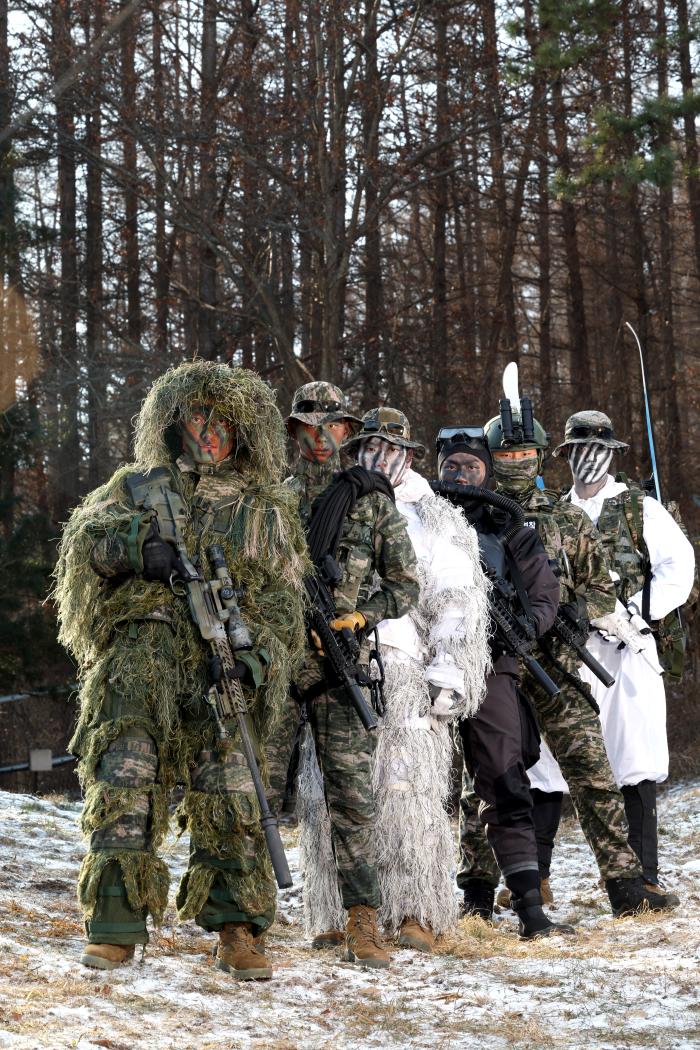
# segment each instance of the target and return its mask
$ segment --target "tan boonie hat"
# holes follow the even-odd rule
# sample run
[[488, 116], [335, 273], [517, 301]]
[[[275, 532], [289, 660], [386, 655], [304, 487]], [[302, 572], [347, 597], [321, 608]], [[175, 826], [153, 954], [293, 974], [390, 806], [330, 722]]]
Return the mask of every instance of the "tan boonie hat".
[[414, 459], [419, 460], [425, 456], [425, 448], [421, 443], [410, 440], [410, 425], [407, 416], [396, 409], [388, 407], [379, 407], [366, 412], [362, 420], [362, 429], [354, 436], [343, 443], [342, 449], [349, 449], [364, 440], [377, 437], [397, 446], [414, 450]]
[[568, 445], [595, 442], [620, 451], [625, 451], [629, 450], [629, 445], [615, 438], [611, 420], [607, 415], [601, 412], [592, 410], [585, 410], [573, 414], [566, 420], [564, 441], [554, 449], [552, 456], [559, 456]]
[[285, 425], [290, 432], [290, 422], [297, 421], [314, 426], [333, 422], [346, 421], [352, 424], [354, 434], [361, 428], [362, 421], [347, 410], [347, 403], [343, 391], [336, 385], [323, 381], [316, 381], [305, 384], [296, 390], [293, 399], [291, 413], [285, 420]]

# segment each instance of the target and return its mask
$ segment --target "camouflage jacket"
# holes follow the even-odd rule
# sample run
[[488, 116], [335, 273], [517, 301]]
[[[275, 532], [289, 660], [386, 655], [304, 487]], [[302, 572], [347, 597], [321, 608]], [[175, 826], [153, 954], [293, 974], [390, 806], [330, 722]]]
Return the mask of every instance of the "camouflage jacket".
[[585, 601], [589, 620], [611, 613], [615, 606], [615, 586], [611, 578], [603, 544], [595, 527], [585, 513], [570, 503], [562, 500], [553, 492], [532, 487], [519, 501], [525, 513], [525, 524], [537, 529], [549, 558], [557, 563], [560, 571], [561, 604], [577, 603], [578, 598]]
[[299, 512], [304, 528], [308, 525], [314, 500], [330, 485], [334, 475], [342, 469], [339, 456], [337, 452], [328, 462], [319, 464], [308, 461], [300, 457], [292, 475], [285, 480], [284, 484], [295, 492], [299, 499]]
[[[333, 591], [338, 613], [359, 611], [366, 617], [368, 630], [372, 630], [383, 619], [399, 618], [412, 609], [420, 596], [415, 553], [402, 515], [385, 495], [375, 491], [359, 499], [346, 519], [337, 553], [337, 559], [344, 575]], [[294, 475], [284, 483], [298, 492], [300, 500], [300, 513], [304, 524], [308, 523], [313, 502], [327, 486], [340, 466], [339, 458], [335, 457], [326, 464], [318, 465], [300, 459]]]

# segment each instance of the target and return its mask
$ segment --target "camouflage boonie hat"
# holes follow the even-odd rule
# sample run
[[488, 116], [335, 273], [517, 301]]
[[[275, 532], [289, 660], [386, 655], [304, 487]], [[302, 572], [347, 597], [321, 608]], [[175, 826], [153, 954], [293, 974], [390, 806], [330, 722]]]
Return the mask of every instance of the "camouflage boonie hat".
[[362, 421], [347, 410], [347, 403], [343, 391], [336, 385], [323, 381], [316, 381], [305, 384], [295, 391], [291, 412], [284, 422], [289, 432], [291, 421], [297, 421], [313, 426], [319, 426], [325, 423], [347, 421], [352, 425], [354, 434], [361, 428]]
[[568, 445], [595, 442], [602, 444], [609, 448], [626, 452], [630, 445], [615, 438], [611, 420], [607, 415], [601, 412], [592, 410], [585, 410], [573, 414], [566, 420], [564, 441], [555, 448], [552, 455], [558, 457]]
[[377, 436], [393, 445], [413, 450], [415, 459], [420, 461], [425, 455], [425, 447], [421, 443], [410, 440], [410, 425], [407, 416], [396, 409], [388, 407], [379, 407], [366, 412], [362, 420], [362, 429], [354, 436], [342, 444], [343, 449], [354, 447], [362, 441]]

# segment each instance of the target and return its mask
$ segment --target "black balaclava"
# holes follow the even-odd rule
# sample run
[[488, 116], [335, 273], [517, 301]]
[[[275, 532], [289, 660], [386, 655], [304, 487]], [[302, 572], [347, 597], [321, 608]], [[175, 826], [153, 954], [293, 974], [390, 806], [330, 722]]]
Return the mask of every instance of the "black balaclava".
[[[486, 465], [486, 477], [481, 488], [493, 490], [495, 486], [493, 475], [493, 461], [490, 450], [485, 442], [477, 438], [469, 441], [459, 440], [445, 442], [440, 448], [438, 455], [438, 474], [445, 459], [454, 453], [466, 453], [479, 459]], [[473, 500], [460, 501], [460, 505], [467, 517], [473, 522], [482, 515], [485, 506], [482, 502]]]

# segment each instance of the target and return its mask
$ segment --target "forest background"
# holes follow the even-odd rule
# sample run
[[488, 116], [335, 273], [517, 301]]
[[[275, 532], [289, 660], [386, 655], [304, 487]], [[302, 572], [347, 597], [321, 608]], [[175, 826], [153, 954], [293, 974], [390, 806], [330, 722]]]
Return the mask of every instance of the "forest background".
[[[340, 382], [359, 411], [383, 402], [402, 408], [430, 448], [440, 424], [481, 423], [496, 412], [503, 366], [518, 361], [522, 387], [556, 444], [570, 411], [593, 406], [608, 412], [633, 451], [620, 465], [635, 479], [649, 475], [638, 352], [623, 322], [632, 322], [644, 346], [664, 494], [678, 499], [693, 538], [700, 526], [700, 175], [696, 79], [700, 17], [684, 0], [405, 0], [0, 0], [0, 693], [26, 697], [0, 705], [0, 764], [25, 758], [27, 746], [63, 747], [74, 714], [68, 691], [76, 672], [56, 643], [53, 609], [44, 602], [61, 525], [80, 498], [131, 456], [131, 421], [155, 375], [194, 354], [254, 368], [274, 386], [285, 414], [296, 386], [314, 377]], [[669, 707], [675, 773], [698, 770], [700, 719], [695, 687], [698, 647], [693, 626], [689, 670]], [[551, 460], [545, 475], [554, 486], [566, 484], [566, 474]], [[57, 771], [41, 779], [15, 781], [20, 787], [56, 784]]]

